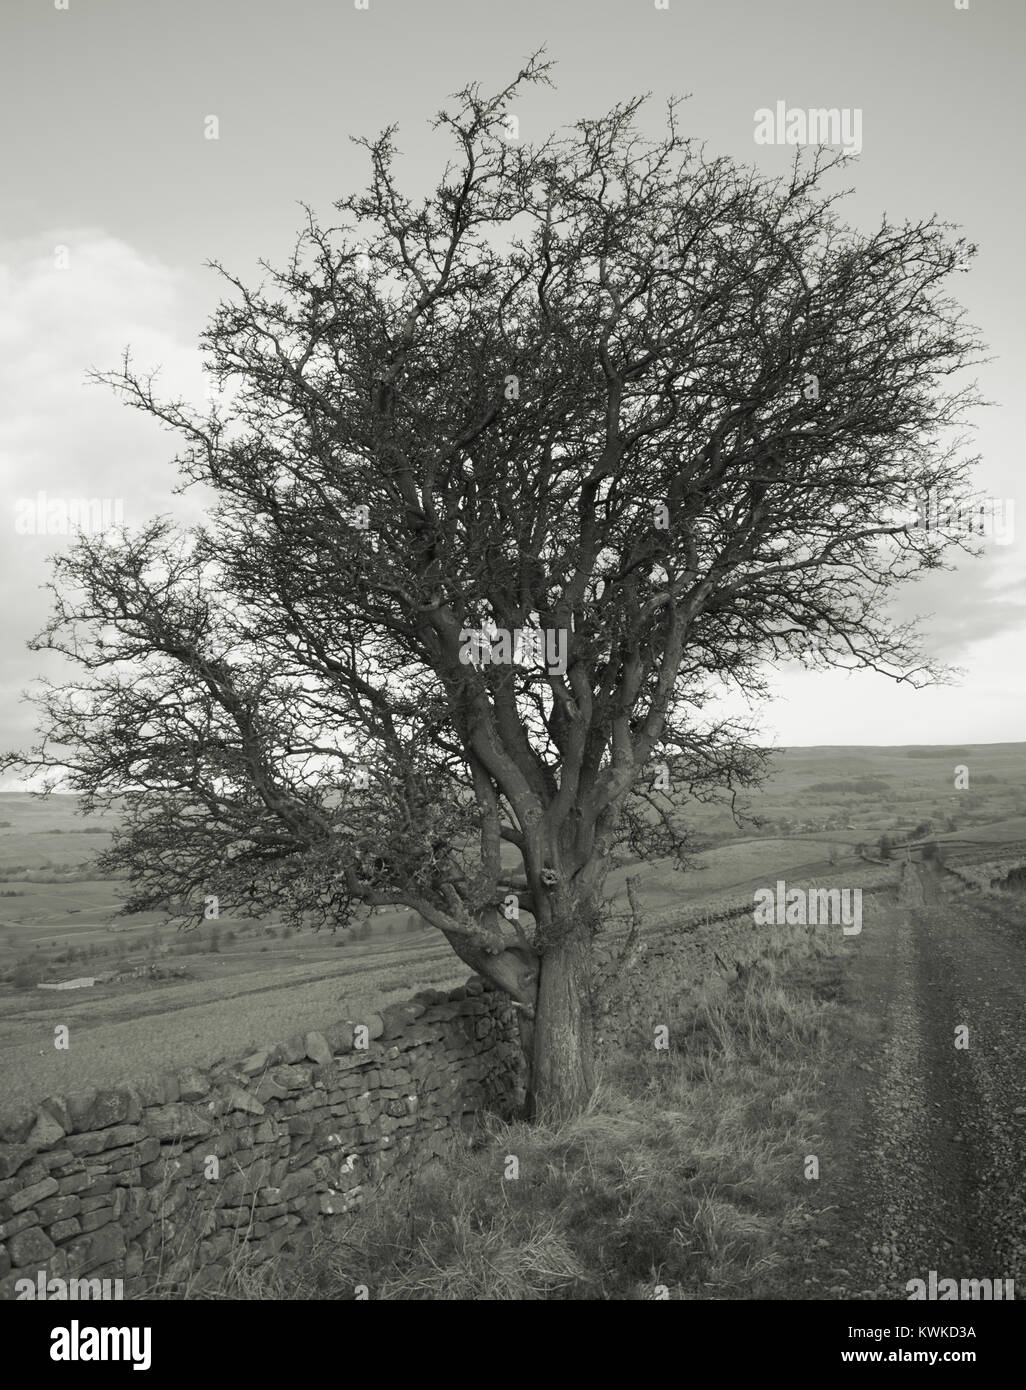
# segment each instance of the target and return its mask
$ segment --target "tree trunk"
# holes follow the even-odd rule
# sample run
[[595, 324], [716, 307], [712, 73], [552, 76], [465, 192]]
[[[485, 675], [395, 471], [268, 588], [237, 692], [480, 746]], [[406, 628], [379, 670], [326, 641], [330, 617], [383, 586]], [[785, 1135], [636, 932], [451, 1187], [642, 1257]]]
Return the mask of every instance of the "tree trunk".
[[528, 1107], [533, 1118], [557, 1123], [581, 1112], [594, 1090], [593, 1032], [590, 993], [591, 957], [591, 934], [584, 922], [574, 932], [549, 946], [542, 958], [533, 1036], [532, 1072]]
[[537, 997], [538, 957], [529, 946], [509, 945], [498, 951], [489, 951], [481, 944], [443, 931], [458, 957], [474, 971], [508, 994], [520, 1004], [533, 1010]]

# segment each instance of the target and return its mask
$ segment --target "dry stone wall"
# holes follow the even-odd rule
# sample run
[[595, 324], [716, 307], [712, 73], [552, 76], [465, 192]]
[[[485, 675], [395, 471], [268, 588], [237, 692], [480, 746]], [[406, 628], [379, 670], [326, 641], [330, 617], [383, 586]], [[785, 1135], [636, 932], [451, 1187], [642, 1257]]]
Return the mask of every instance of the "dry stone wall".
[[764, 949], [764, 942], [754, 925], [751, 903], [747, 901], [718, 914], [704, 914], [690, 923], [679, 911], [664, 914], [669, 923], [649, 922], [649, 928], [620, 964], [627, 943], [623, 939], [598, 946], [594, 998], [597, 1052], [651, 1048], [654, 1028], [676, 1016], [678, 1003], [703, 982], [722, 982], [724, 987], [737, 976], [737, 966], [747, 967]]
[[124, 1297], [146, 1293], [155, 1277], [216, 1283], [240, 1253], [257, 1262], [310, 1240], [317, 1226], [358, 1205], [372, 1189], [396, 1186], [438, 1155], [455, 1127], [469, 1127], [483, 1108], [511, 1116], [523, 1105], [525, 1080], [518, 1019], [507, 997], [476, 977], [450, 993], [428, 990], [360, 1021], [345, 1021], [210, 1069], [190, 1068], [141, 1083], [75, 1096], [52, 1096], [37, 1106], [0, 1115], [0, 1299], [27, 1297], [26, 1278], [38, 1287], [75, 1279], [122, 1280]]
[[[155, 1270], [164, 1278], [185, 1279], [200, 1269], [203, 1280], [218, 1281], [242, 1251], [257, 1262], [284, 1248], [300, 1248], [321, 1224], [359, 1204], [371, 1190], [396, 1186], [439, 1155], [454, 1127], [470, 1127], [483, 1108], [511, 1116], [523, 1105], [526, 1081], [517, 1015], [508, 997], [475, 976], [454, 992], [426, 991], [359, 1022], [347, 1021], [209, 1069], [191, 1068], [132, 1086], [46, 1099], [38, 1107], [0, 1116], [0, 1299], [18, 1297], [18, 1280], [122, 1279], [126, 1297], [149, 1290]], [[652, 1028], [672, 1017], [674, 1004], [701, 983], [728, 982], [765, 950], [763, 928], [754, 926], [751, 894], [718, 909], [673, 909], [648, 917], [632, 969], [617, 969], [625, 938], [600, 940], [594, 993], [599, 1049], [652, 1046]], [[862, 867], [858, 877], [869, 893], [894, 890], [894, 870]]]
[[[710, 992], [727, 987], [765, 953], [768, 928], [754, 923], [754, 896], [749, 893], [720, 899], [721, 906], [666, 910], [646, 916], [644, 932], [624, 960], [626, 934], [597, 943], [594, 997], [596, 1044], [599, 1053], [624, 1049], [632, 1051], [653, 1047], [653, 1029], [675, 1017], [679, 1003], [700, 987]], [[894, 893], [898, 880], [893, 867], [858, 866], [857, 880], [867, 899], [874, 895]], [[810, 888], [821, 885], [818, 879], [798, 877], [787, 880], [788, 887]], [[814, 930], [832, 932], [840, 928], [822, 927]], [[786, 930], [802, 932], [810, 929], [797, 926]]]

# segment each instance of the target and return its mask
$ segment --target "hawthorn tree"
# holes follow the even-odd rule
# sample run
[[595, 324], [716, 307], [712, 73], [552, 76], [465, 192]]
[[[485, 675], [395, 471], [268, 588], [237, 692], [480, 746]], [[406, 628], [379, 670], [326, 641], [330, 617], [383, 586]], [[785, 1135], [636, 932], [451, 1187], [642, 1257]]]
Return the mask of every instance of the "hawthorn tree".
[[[291, 260], [254, 289], [216, 265], [231, 287], [201, 341], [217, 392], [208, 409], [160, 399], [131, 363], [97, 376], [185, 439], [178, 468], [214, 493], [206, 524], [181, 534], [165, 519], [103, 539], [85, 537], [56, 561], [54, 617], [33, 645], [65, 653], [82, 675], [42, 688], [40, 743], [20, 761], [83, 794], [85, 810], [116, 805], [125, 819], [102, 863], [132, 880], [128, 912], [158, 907], [195, 920], [208, 893], [241, 911], [281, 907], [297, 919], [345, 926], [361, 904], [406, 904], [519, 1005], [536, 1110], [567, 1116], [592, 1090], [591, 963], [611, 863], [683, 852], [682, 803], [751, 781], [759, 762], [742, 728], [707, 722], [702, 708], [725, 681], [760, 693], [760, 668], [779, 659], [874, 669], [917, 684], [937, 676], [886, 606], [894, 586], [939, 563], [950, 537], [908, 526], [909, 498], [963, 490], [969, 473], [953, 430], [976, 395], [956, 380], [979, 346], [943, 289], [975, 250], [934, 219], [861, 233], [840, 223], [829, 182], [845, 157], [800, 152], [789, 175], [777, 180], [704, 153], [681, 135], [674, 103], [658, 139], [639, 132], [640, 98], [535, 145], [511, 138], [510, 103], [549, 72], [536, 54], [507, 89], [489, 98], [470, 85], [435, 122], [456, 148], [435, 189], [417, 200], [400, 190], [394, 128], [365, 145], [372, 169], [368, 191], [336, 203], [337, 226], [323, 227], [309, 210]], [[545, 635], [537, 652], [506, 637], [521, 630]]]

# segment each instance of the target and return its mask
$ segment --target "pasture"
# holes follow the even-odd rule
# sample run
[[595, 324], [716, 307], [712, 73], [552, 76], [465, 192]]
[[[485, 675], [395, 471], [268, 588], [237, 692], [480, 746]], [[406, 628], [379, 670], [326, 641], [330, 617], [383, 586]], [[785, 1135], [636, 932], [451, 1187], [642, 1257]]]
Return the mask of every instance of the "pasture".
[[[223, 915], [191, 933], [176, 932], [157, 912], [119, 918], [124, 884], [96, 877], [89, 861], [109, 843], [112, 817], [80, 817], [75, 798], [0, 795], [0, 1045], [3, 1061], [0, 1102], [86, 1085], [126, 1080], [141, 1070], [208, 1063], [343, 1016], [357, 1018], [425, 987], [447, 987], [461, 982], [468, 972], [433, 928], [410, 925], [407, 909], [374, 914], [347, 931], [292, 933], [273, 912], [257, 920]], [[718, 805], [688, 807], [685, 817], [694, 835], [692, 862], [684, 873], [667, 861], [613, 869], [607, 884], [611, 927], [626, 908], [625, 880], [638, 873], [645, 910], [663, 914], [675, 907], [703, 908], [786, 878], [855, 878], [857, 844], [873, 847], [884, 832], [899, 842], [926, 823], [954, 860], [993, 845], [1014, 857], [1026, 846], [1026, 744], [950, 748], [804, 748], [776, 754], [763, 788], [740, 799], [747, 819], [739, 829]], [[72, 991], [40, 990], [37, 985], [93, 976], [94, 986]], [[67, 1023], [76, 1042], [67, 1052], [53, 1049], [53, 1027]], [[969, 767], [969, 788], [954, 789], [957, 765]]]

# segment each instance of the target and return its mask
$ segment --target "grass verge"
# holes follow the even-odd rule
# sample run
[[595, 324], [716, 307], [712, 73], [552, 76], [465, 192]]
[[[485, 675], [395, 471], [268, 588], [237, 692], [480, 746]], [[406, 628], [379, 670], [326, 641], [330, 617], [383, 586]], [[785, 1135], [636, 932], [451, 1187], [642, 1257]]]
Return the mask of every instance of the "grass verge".
[[820, 1126], [825, 1063], [843, 965], [836, 929], [768, 929], [764, 953], [741, 980], [728, 987], [716, 980], [679, 1005], [671, 1024], [671, 1051], [625, 1052], [609, 1060], [588, 1111], [561, 1127], [486, 1120], [480, 1132], [456, 1139], [444, 1161], [337, 1223], [298, 1264], [283, 1257], [255, 1268], [233, 1268], [223, 1293], [234, 1298], [506, 1300], [742, 1299], [778, 1296], [786, 1250], [810, 1218], [804, 1162]]

